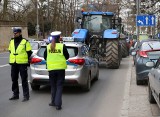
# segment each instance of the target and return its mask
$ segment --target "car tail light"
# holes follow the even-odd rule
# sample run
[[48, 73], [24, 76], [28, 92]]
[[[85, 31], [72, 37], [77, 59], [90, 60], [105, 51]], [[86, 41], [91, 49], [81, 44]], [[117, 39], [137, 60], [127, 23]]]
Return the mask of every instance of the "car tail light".
[[139, 55], [142, 57], [147, 58], [148, 57], [147, 52], [148, 51], [139, 51]]
[[74, 32], [74, 34], [78, 34], [80, 32]]
[[36, 58], [32, 58], [30, 62], [31, 64], [38, 63], [42, 61], [42, 59]]
[[155, 49], [153, 50], [149, 50], [141, 51], [137, 51], [141, 57], [147, 58], [148, 57], [147, 52], [160, 51], [159, 49]]
[[86, 61], [82, 58], [78, 58], [80, 59], [70, 59], [68, 60], [71, 64], [72, 63], [80, 65], [83, 65], [85, 62]]

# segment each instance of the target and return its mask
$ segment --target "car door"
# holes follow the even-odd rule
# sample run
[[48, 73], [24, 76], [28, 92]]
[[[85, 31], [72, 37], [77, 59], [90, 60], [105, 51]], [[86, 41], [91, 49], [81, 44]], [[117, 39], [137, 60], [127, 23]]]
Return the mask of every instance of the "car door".
[[98, 62], [96, 58], [94, 58], [89, 55], [89, 48], [86, 44], [85, 46], [86, 50], [86, 54], [89, 58], [93, 66], [92, 70], [93, 78], [97, 75], [97, 68], [98, 70], [97, 66], [98, 68], [97, 62]]
[[139, 53], [141, 47], [142, 46], [137, 43], [136, 47], [134, 51], [136, 52], [136, 55], [134, 57], [134, 61], [135, 67], [140, 57], [138, 53]]
[[159, 87], [160, 89], [160, 67], [159, 63], [160, 62], [156, 63], [156, 66], [150, 70], [150, 80], [149, 78], [150, 82], [150, 85], [153, 91], [153, 93], [156, 98], [156, 100], [160, 98], [157, 98], [160, 96], [158, 96], [160, 91]]
[[91, 58], [90, 56], [89, 58], [87, 51], [88, 51], [85, 45], [84, 44], [81, 48], [82, 54], [85, 59], [86, 62], [85, 62], [89, 70], [91, 70], [91, 78], [95, 77], [94, 76], [94, 64]]
[[158, 66], [156, 70], [155, 68], [155, 92], [157, 97], [158, 103], [160, 100], [159, 101], [160, 88], [160, 61], [156, 61], [158, 62]]

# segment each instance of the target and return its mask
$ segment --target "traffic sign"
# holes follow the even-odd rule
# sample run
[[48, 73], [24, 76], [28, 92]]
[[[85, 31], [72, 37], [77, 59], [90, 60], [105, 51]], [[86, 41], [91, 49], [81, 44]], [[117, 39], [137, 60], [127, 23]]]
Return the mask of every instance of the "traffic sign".
[[136, 25], [139, 26], [155, 26], [156, 22], [156, 18], [155, 15], [137, 15], [136, 18]]

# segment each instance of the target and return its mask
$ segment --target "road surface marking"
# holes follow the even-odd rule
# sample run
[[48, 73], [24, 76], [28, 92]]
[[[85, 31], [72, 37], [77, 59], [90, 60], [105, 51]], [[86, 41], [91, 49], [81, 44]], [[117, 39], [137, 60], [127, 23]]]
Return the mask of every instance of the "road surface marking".
[[10, 52], [4, 52], [0, 53], [1, 54], [5, 54]]
[[0, 65], [0, 68], [7, 66], [9, 66], [9, 64], [4, 64], [6, 65]]
[[10, 58], [8, 57], [0, 57], [1, 58]]

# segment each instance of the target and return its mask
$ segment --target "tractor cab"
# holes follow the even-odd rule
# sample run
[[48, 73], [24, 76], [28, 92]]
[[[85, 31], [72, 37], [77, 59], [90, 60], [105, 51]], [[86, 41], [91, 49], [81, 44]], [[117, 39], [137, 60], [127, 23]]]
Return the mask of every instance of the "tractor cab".
[[110, 29], [115, 29], [117, 28], [118, 30], [118, 26], [116, 26], [117, 23], [113, 13], [111, 12], [83, 12], [82, 14], [82, 18], [79, 17], [77, 18], [77, 22], [79, 22], [81, 26], [82, 29], [87, 29], [89, 32], [94, 34], [94, 33], [98, 34], [96, 33], [103, 33], [105, 30]]

